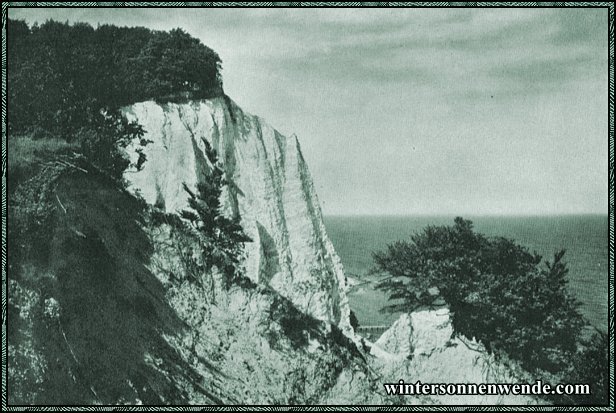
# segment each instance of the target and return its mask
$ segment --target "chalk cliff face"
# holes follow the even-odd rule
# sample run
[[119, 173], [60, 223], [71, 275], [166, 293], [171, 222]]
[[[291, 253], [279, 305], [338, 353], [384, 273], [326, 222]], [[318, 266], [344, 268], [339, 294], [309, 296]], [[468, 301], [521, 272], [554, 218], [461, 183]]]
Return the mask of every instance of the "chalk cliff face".
[[[138, 103], [124, 109], [125, 116], [142, 124], [146, 132], [145, 138], [153, 142], [144, 149], [147, 160], [140, 171], [129, 170], [125, 174], [130, 189], [139, 194], [149, 203], [163, 208], [167, 212], [177, 212], [187, 207], [187, 196], [182, 186], [183, 182], [192, 188], [208, 173], [203, 140], [207, 140], [216, 149], [230, 183], [223, 193], [223, 205], [226, 214], [240, 217], [243, 228], [253, 241], [246, 244], [246, 273], [255, 282], [270, 285], [283, 296], [289, 299], [301, 310], [317, 318], [337, 325], [348, 334], [352, 331], [349, 322], [349, 308], [345, 292], [346, 284], [341, 263], [326, 233], [316, 193], [297, 138], [283, 136], [260, 118], [244, 112], [227, 97], [180, 104], [159, 104], [152, 102]], [[127, 148], [129, 156], [137, 157], [136, 144]]]

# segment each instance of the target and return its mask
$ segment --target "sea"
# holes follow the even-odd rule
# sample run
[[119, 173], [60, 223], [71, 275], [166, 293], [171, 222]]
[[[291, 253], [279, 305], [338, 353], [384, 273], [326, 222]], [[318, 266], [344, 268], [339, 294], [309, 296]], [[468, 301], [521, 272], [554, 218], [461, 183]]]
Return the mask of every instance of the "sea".
[[[609, 278], [608, 257], [608, 215], [569, 215], [565, 216], [497, 216], [463, 217], [473, 222], [475, 230], [489, 236], [501, 236], [511, 239], [552, 261], [554, 253], [562, 249], [567, 250], [564, 259], [569, 268], [568, 287], [580, 304], [579, 309], [591, 326], [604, 331], [608, 329], [608, 282]], [[398, 240], [408, 240], [411, 235], [420, 231], [428, 225], [453, 225], [454, 217], [438, 216], [325, 216], [325, 222], [328, 234], [345, 268], [345, 272], [354, 285], [350, 288], [349, 302], [361, 325], [389, 325], [398, 318], [399, 314], [388, 314], [381, 311], [388, 301], [388, 296], [375, 288], [375, 277], [369, 274], [373, 264], [372, 253], [386, 248], [388, 244]]]

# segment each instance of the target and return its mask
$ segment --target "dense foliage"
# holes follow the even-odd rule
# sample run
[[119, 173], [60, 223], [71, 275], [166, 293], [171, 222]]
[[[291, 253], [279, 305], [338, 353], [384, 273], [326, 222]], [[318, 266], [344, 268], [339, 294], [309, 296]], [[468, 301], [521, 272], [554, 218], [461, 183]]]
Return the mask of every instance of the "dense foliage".
[[[182, 30], [176, 29], [169, 32], [154, 31], [144, 28], [130, 28], [105, 25], [94, 28], [87, 24], [79, 23], [73, 25], [52, 21], [30, 27], [22, 20], [7, 20], [8, 116], [9, 139], [19, 139], [63, 141], [98, 168], [116, 179], [120, 179], [129, 162], [122, 149], [136, 138], [143, 147], [149, 142], [143, 139], [144, 131], [138, 123], [126, 121], [118, 108], [131, 103], [150, 99], [167, 100], [208, 97], [222, 94], [222, 83], [220, 73], [221, 61], [216, 53]], [[135, 167], [140, 168], [146, 158], [141, 151]], [[19, 168], [19, 159], [12, 163]]]
[[[130, 122], [117, 110], [100, 112], [88, 123], [75, 132], [75, 138], [81, 152], [90, 162], [116, 179], [120, 179], [124, 171], [129, 165], [140, 169], [143, 165], [145, 158], [142, 147], [152, 142], [144, 138], [145, 130], [135, 121]], [[129, 160], [122, 150], [128, 146], [135, 139], [139, 140], [140, 146], [137, 150], [139, 156], [136, 164], [131, 165]]]
[[29, 27], [24, 21], [8, 20], [7, 29], [9, 124], [10, 131], [17, 132], [36, 129], [57, 135], [70, 135], [88, 123], [101, 109], [112, 110], [133, 102], [151, 99], [176, 99], [183, 96], [198, 98], [223, 94], [220, 72], [221, 62], [219, 55], [179, 28], [169, 32], [155, 31], [144, 28], [131, 28], [102, 25], [97, 28], [81, 23], [72, 25], [51, 21]]
[[567, 382], [576, 383], [589, 383], [591, 386], [592, 395], [584, 396], [577, 396], [574, 401], [579, 404], [605, 404], [609, 401], [610, 385], [609, 369], [610, 367], [610, 348], [609, 337], [606, 332], [597, 331], [589, 338], [582, 340], [581, 347], [571, 361], [571, 366], [570, 371], [566, 378]]
[[228, 282], [236, 282], [242, 280], [242, 273], [238, 267], [241, 260], [243, 242], [251, 241], [249, 237], [245, 235], [239, 221], [239, 217], [228, 218], [221, 211], [221, 200], [222, 189], [227, 183], [224, 177], [224, 173], [219, 164], [216, 150], [212, 148], [208, 141], [204, 139], [205, 153], [210, 166], [210, 172], [205, 179], [197, 184], [197, 192], [193, 192], [185, 183], [184, 188], [189, 196], [188, 201], [190, 208], [182, 211], [181, 216], [189, 222], [198, 235], [204, 264], [207, 269], [215, 266], [225, 274]]
[[387, 308], [394, 311], [411, 311], [420, 306], [430, 306], [439, 295], [448, 303], [453, 314], [453, 327], [456, 332], [482, 341], [488, 351], [505, 354], [518, 361], [527, 371], [561, 375], [570, 370], [571, 360], [581, 356], [578, 349], [585, 321], [577, 310], [577, 304], [567, 291], [567, 267], [563, 262], [564, 250], [555, 254], [553, 261], [540, 266], [542, 257], [508, 239], [487, 237], [474, 231], [471, 221], [456, 217], [454, 226], [429, 226], [408, 241], [400, 241], [388, 246], [387, 250], [375, 253], [376, 268], [392, 276], [379, 283], [379, 288], [387, 291], [396, 303]]

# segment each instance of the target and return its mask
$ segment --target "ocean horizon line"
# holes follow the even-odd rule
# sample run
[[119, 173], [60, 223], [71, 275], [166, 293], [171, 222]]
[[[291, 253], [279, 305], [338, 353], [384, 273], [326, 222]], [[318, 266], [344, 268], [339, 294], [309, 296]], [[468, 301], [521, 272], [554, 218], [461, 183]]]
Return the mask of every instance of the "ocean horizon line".
[[417, 213], [371, 214], [367, 214], [361, 213], [357, 214], [349, 213], [322, 213], [325, 218], [454, 218], [458, 217], [467, 218], [539, 218], [562, 217], [602, 217], [609, 218], [609, 213], [587, 212], [582, 213], [493, 213], [479, 214], [449, 213]]

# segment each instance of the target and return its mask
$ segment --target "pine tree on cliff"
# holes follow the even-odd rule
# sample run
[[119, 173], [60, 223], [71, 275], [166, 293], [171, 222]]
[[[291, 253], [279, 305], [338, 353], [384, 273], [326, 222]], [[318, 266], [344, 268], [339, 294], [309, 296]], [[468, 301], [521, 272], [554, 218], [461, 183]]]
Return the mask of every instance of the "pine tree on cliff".
[[209, 268], [216, 266], [226, 275], [228, 282], [235, 282], [242, 278], [238, 268], [242, 251], [242, 243], [252, 241], [244, 232], [239, 221], [239, 217], [228, 218], [222, 213], [220, 200], [223, 186], [228, 184], [220, 167], [217, 153], [207, 140], [202, 139], [205, 146], [205, 154], [211, 166], [210, 174], [201, 182], [197, 183], [197, 191], [193, 192], [187, 185], [183, 184], [184, 189], [189, 195], [188, 202], [191, 209], [182, 211], [181, 216], [190, 222], [199, 235], [204, 264]]
[[446, 301], [454, 314], [453, 325], [455, 331], [468, 337], [475, 337], [483, 343], [490, 352], [503, 353], [521, 362], [523, 367], [531, 371], [539, 369], [553, 373], [565, 371], [577, 347], [576, 339], [584, 324], [576, 302], [567, 289], [567, 267], [562, 261], [565, 251], [557, 252], [552, 262], [548, 261], [541, 267], [542, 257], [509, 239], [498, 237], [491, 238], [474, 231], [472, 222], [458, 217], [453, 226], [429, 226], [406, 241], [399, 241], [374, 254], [377, 270], [391, 274], [377, 286], [387, 292], [395, 302], [389, 309], [396, 311], [411, 311], [420, 306], [430, 306], [435, 299], [435, 290]]

